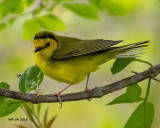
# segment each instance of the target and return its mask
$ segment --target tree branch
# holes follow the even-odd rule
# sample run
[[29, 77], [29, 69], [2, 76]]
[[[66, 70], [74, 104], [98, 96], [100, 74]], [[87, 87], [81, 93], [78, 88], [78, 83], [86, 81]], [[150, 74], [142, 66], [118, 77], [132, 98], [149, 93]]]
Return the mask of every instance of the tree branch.
[[[126, 87], [138, 82], [142, 81], [148, 78], [156, 77], [159, 73], [160, 75], [160, 64], [153, 66], [147, 70], [140, 73], [138, 73], [130, 77], [128, 77], [119, 81], [113, 83], [105, 86], [103, 87], [96, 87], [90, 92], [80, 92], [65, 94], [61, 95], [61, 98], [62, 102], [71, 101], [83, 100], [84, 99], [98, 98], [102, 97], [104, 95], [108, 94]], [[8, 90], [0, 88], [0, 95], [2, 96], [11, 98], [20, 100], [25, 101], [31, 102], [36, 104], [39, 103], [44, 103], [59, 102], [57, 98], [57, 96], [49, 95], [43, 95], [31, 94], [27, 94], [19, 92]]]

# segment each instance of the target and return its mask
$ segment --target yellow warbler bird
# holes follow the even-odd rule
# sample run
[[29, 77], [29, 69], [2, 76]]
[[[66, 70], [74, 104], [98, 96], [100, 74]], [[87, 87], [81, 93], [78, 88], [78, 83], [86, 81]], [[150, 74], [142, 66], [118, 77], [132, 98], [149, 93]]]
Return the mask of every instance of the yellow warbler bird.
[[42, 71], [45, 75], [57, 81], [69, 84], [67, 87], [55, 94], [58, 98], [62, 105], [61, 101], [60, 96], [62, 92], [72, 85], [77, 84], [81, 82], [87, 77], [87, 81], [85, 90], [89, 92], [88, 86], [89, 74], [92, 72], [96, 71], [99, 67], [99, 66], [103, 64], [109, 60], [116, 58], [123, 58], [136, 57], [137, 55], [142, 53], [143, 52], [138, 52], [136, 51], [143, 50], [145, 46], [146, 47], [149, 41], [145, 41], [116, 47], [111, 47], [121, 42], [123, 41], [121, 40], [116, 40], [118, 41], [110, 40], [97, 39], [89, 40], [84, 40], [76, 38], [60, 36], [48, 31], [42, 31], [38, 33], [37, 33], [34, 38], [34, 55], [35, 61], [37, 65]]

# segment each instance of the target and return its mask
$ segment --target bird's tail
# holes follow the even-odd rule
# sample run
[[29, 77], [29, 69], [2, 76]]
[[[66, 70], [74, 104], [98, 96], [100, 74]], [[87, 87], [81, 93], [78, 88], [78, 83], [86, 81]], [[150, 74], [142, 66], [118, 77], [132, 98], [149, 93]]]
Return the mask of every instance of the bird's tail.
[[131, 44], [118, 47], [113, 47], [113, 49], [112, 49], [108, 52], [113, 53], [117, 52], [118, 54], [114, 57], [117, 58], [125, 58], [136, 57], [140, 57], [140, 54], [144, 54], [146, 52], [139, 52], [148, 48], [146, 48], [148, 45], [149, 41], [144, 41], [140, 42]]

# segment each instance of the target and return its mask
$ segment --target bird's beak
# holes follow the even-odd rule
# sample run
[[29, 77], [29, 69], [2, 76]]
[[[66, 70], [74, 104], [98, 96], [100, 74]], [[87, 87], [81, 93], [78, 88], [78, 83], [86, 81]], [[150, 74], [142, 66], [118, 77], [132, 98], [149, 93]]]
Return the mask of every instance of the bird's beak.
[[34, 53], [35, 53], [43, 49], [43, 47], [36, 47], [34, 51]]

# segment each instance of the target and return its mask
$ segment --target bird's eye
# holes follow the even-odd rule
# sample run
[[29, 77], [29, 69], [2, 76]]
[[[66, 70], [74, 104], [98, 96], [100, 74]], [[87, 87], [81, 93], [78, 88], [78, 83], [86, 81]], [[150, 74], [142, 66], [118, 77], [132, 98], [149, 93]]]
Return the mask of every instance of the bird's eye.
[[50, 46], [50, 42], [49, 41], [46, 45], [46, 46]]

